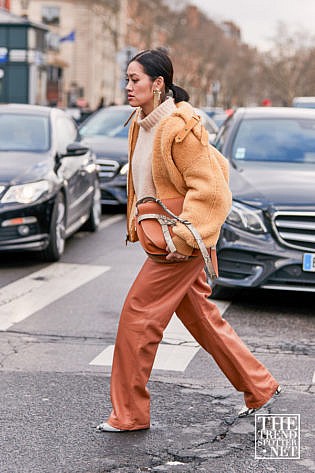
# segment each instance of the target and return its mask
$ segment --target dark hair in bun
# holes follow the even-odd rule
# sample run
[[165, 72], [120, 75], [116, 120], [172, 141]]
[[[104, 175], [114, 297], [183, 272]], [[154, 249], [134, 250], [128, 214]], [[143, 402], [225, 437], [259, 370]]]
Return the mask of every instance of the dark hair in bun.
[[160, 76], [164, 77], [165, 89], [166, 95], [171, 90], [176, 103], [182, 101], [189, 101], [189, 95], [186, 90], [174, 84], [173, 83], [173, 66], [171, 60], [165, 50], [157, 48], [159, 49], [150, 49], [142, 51], [135, 55], [129, 62], [130, 63], [136, 61], [142, 65], [145, 72], [153, 80]]

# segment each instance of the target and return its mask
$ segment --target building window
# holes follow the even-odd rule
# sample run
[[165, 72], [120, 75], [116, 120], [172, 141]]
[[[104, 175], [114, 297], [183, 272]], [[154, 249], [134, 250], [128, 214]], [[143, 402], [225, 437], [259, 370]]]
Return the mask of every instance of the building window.
[[46, 6], [42, 6], [42, 21], [44, 24], [53, 25], [59, 25], [60, 21], [60, 8], [57, 6], [52, 6], [44, 5]]
[[60, 36], [50, 31], [46, 35], [46, 44], [49, 50], [58, 51], [60, 50]]

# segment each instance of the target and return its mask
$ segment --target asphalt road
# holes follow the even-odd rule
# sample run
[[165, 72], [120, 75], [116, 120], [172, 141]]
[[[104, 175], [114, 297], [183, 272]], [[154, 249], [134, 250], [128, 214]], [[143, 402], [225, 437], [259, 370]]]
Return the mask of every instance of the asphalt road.
[[314, 294], [261, 291], [241, 292], [230, 302], [219, 302], [221, 312], [252, 350], [267, 366], [283, 386], [283, 394], [272, 406], [261, 412], [273, 416], [300, 415], [300, 459], [279, 458], [255, 459], [255, 418], [237, 419], [236, 412], [242, 404], [242, 397], [229, 383], [211, 359], [173, 317], [159, 350], [149, 385], [152, 401], [152, 425], [151, 430], [119, 434], [99, 434], [93, 428], [110, 413], [109, 382], [111, 357], [120, 310], [126, 293], [145, 257], [139, 245], [124, 245], [124, 215], [112, 213], [103, 216], [102, 228], [96, 234], [78, 233], [67, 242], [65, 255], [59, 263], [52, 265], [43, 264], [36, 258], [20, 254], [0, 256], [0, 367], [1, 373], [0, 432], [0, 473], [39, 473], [176, 472], [236, 473], [251, 472], [315, 472], [314, 392], [315, 374], [314, 351], [315, 313]]

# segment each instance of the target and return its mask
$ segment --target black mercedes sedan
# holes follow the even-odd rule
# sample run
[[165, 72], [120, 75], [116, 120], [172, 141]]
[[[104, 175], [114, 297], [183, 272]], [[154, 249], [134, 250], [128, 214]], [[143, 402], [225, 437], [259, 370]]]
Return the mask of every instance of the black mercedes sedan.
[[222, 230], [217, 247], [219, 266], [219, 277], [213, 285], [212, 298], [229, 298], [236, 288], [263, 288], [283, 290], [315, 292], [315, 111], [292, 108], [261, 107], [238, 109], [221, 128], [214, 144], [230, 161], [230, 183], [233, 196], [233, 204]]
[[83, 226], [87, 231], [95, 231], [99, 225], [101, 213], [99, 180], [95, 156], [89, 149], [78, 142], [78, 131], [74, 122], [61, 110], [52, 108], [20, 104], [0, 105], [0, 252], [9, 251], [38, 251], [44, 261], [57, 261], [64, 252], [66, 238]]
[[79, 131], [82, 144], [91, 148], [95, 153], [99, 170], [101, 193], [101, 201], [102, 205], [117, 206], [126, 204], [127, 198], [126, 188], [128, 168], [128, 135], [129, 127], [131, 122], [126, 123], [134, 110], [128, 105], [116, 105], [103, 108], [98, 110], [79, 126]]

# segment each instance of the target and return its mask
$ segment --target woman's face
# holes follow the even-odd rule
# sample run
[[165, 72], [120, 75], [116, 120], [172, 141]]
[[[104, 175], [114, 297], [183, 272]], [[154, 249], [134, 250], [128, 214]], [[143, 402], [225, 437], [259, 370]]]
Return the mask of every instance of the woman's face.
[[153, 108], [153, 95], [154, 83], [149, 75], [145, 73], [142, 65], [136, 61], [132, 61], [129, 65], [127, 69], [127, 83], [126, 88], [128, 95], [128, 100], [129, 104], [133, 107], [141, 107], [146, 114], [146, 111], [150, 112]]

